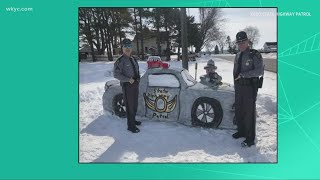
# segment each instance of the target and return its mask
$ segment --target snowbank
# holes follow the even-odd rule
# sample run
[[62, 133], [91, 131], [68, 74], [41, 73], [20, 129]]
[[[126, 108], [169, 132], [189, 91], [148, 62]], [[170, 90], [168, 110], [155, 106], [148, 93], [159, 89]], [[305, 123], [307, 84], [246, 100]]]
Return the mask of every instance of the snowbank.
[[[103, 112], [102, 105], [102, 97], [104, 90], [104, 85], [107, 80], [112, 79], [113, 62], [98, 62], [96, 63], [80, 63], [79, 106], [80, 158], [80, 162], [277, 162], [277, 98], [276, 94], [277, 86], [277, 74], [266, 71], [264, 86], [259, 92], [257, 103], [258, 118], [257, 119], [257, 130], [256, 145], [250, 148], [241, 148], [240, 144], [244, 139], [235, 140], [230, 136], [236, 131], [232, 130], [226, 130], [206, 129], [197, 127], [189, 127], [173, 122], [161, 122], [149, 121], [145, 118], [137, 117], [142, 121], [141, 132], [137, 134], [133, 134], [126, 130], [126, 119], [122, 119], [112, 114]], [[233, 63], [219, 58], [215, 58], [215, 62], [218, 67], [217, 72], [223, 77], [222, 82], [233, 83], [232, 74]], [[211, 57], [206, 57], [198, 58], [197, 62], [189, 62], [189, 72], [193, 77], [195, 73], [195, 63], [198, 62], [197, 81], [206, 72], [203, 68]], [[181, 61], [172, 61], [170, 67], [181, 67]], [[146, 70], [146, 62], [139, 62], [140, 66], [140, 73]]]

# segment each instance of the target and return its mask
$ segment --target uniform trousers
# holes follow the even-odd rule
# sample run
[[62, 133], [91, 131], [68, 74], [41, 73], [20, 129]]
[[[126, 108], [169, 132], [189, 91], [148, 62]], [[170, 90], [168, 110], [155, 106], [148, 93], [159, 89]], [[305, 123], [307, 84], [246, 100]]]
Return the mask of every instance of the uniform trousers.
[[127, 120], [127, 122], [128, 128], [132, 128], [136, 127], [135, 123], [136, 119], [135, 118], [138, 106], [139, 85], [139, 82], [135, 80], [133, 84], [128, 83], [130, 82], [123, 83], [122, 87], [124, 102], [126, 106]]
[[236, 117], [238, 133], [242, 136], [245, 137], [248, 142], [254, 142], [256, 134], [256, 101], [258, 88], [251, 85], [241, 85], [236, 82], [235, 83], [235, 117]]

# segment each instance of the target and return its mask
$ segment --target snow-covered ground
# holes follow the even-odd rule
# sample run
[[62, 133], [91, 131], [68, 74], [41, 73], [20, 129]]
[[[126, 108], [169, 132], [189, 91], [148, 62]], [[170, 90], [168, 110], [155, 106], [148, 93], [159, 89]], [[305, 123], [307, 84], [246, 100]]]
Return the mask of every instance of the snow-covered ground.
[[277, 59], [277, 53], [262, 53], [262, 57], [265, 58], [273, 59]]
[[[104, 113], [102, 106], [102, 97], [104, 90], [104, 85], [107, 80], [113, 79], [112, 74], [113, 62], [98, 62], [94, 63], [80, 63], [79, 96], [79, 110], [80, 162], [277, 162], [277, 74], [265, 71], [264, 87], [260, 89], [257, 104], [258, 117], [256, 126], [256, 145], [249, 148], [241, 148], [240, 144], [244, 139], [235, 140], [231, 136], [236, 130], [207, 129], [186, 126], [173, 122], [159, 122], [151, 121], [141, 118], [143, 124], [139, 127], [142, 132], [135, 134], [127, 131], [126, 119], [122, 119], [109, 113]], [[233, 83], [232, 74], [233, 63], [219, 58], [215, 58], [216, 65], [218, 66], [217, 72], [222, 76], [224, 82]], [[197, 59], [198, 66], [197, 79], [199, 82], [199, 77], [205, 73], [203, 68], [210, 57], [206, 56]], [[189, 72], [193, 77], [195, 74], [195, 62], [189, 62]], [[169, 62], [171, 67], [181, 67], [181, 61], [173, 61]], [[147, 66], [145, 62], [139, 62], [140, 68], [140, 72], [145, 72]]]

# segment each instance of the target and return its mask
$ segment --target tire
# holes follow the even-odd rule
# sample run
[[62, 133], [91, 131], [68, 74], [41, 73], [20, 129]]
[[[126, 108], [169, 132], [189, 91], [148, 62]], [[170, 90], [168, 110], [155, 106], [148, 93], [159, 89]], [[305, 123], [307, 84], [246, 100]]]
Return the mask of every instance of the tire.
[[223, 116], [223, 111], [220, 102], [212, 98], [202, 97], [197, 99], [194, 103], [192, 107], [191, 115], [192, 119], [192, 125], [197, 126], [199, 126], [209, 128], [217, 128], [220, 124], [222, 120]]
[[126, 116], [126, 108], [123, 97], [123, 96], [122, 92], [121, 94], [117, 94], [116, 97], [115, 95], [112, 102], [112, 106], [114, 113], [118, 116], [122, 118], [125, 118]]

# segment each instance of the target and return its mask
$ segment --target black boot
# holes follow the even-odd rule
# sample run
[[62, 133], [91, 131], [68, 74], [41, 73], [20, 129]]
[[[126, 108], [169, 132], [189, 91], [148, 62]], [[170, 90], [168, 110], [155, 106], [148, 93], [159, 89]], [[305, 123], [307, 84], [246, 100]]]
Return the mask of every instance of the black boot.
[[132, 132], [133, 133], [139, 133], [141, 131], [136, 127], [131, 127], [129, 128], [128, 126], [128, 130]]
[[248, 141], [247, 139], [241, 143], [241, 146], [244, 147], [249, 147], [255, 144], [254, 141]]
[[235, 139], [238, 139], [245, 136], [242, 135], [238, 132], [235, 133], [231, 136]]
[[135, 121], [135, 125], [139, 125], [137, 126], [141, 125], [141, 121]]

